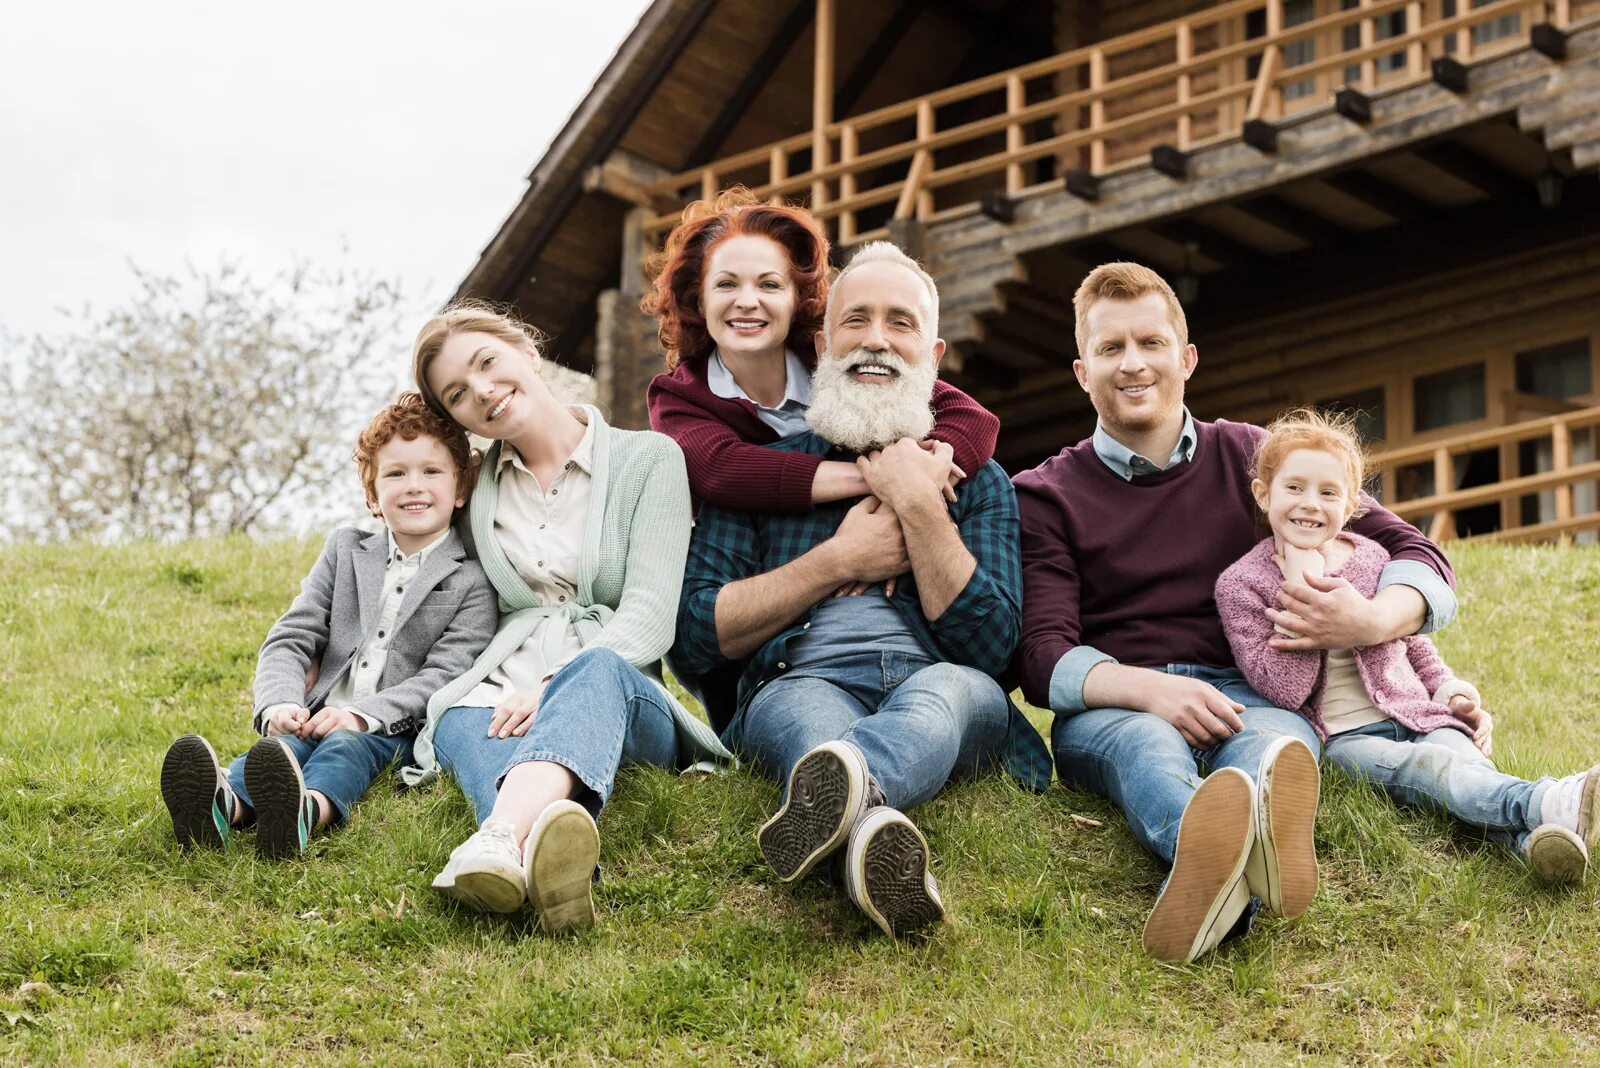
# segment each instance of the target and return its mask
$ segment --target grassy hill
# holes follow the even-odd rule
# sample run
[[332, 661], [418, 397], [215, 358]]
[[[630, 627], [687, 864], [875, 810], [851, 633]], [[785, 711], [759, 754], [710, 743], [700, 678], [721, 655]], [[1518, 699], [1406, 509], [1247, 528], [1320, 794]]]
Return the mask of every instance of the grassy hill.
[[[316, 554], [315, 544], [229, 540], [175, 546], [11, 548], [0, 552], [0, 1058], [7, 1063], [499, 1063], [1000, 1063], [1590, 1061], [1600, 1058], [1600, 877], [1578, 892], [1549, 892], [1529, 880], [1517, 860], [1429, 815], [1405, 813], [1330, 773], [1318, 831], [1325, 886], [1309, 914], [1294, 923], [1265, 919], [1250, 937], [1193, 966], [1161, 966], [1140, 952], [1139, 930], [1161, 878], [1109, 804], [1060, 787], [1032, 796], [998, 777], [952, 789], [915, 815], [928, 834], [951, 918], [929, 941], [900, 945], [886, 939], [828, 886], [782, 887], [761, 864], [752, 833], [774, 806], [777, 790], [748, 776], [684, 780], [658, 771], [625, 773], [603, 821], [602, 922], [590, 933], [556, 942], [529, 926], [459, 911], [429, 890], [429, 879], [472, 825], [467, 804], [449, 783], [407, 795], [382, 778], [347, 827], [292, 864], [262, 864], [251, 850], [180, 857], [156, 785], [160, 757], [175, 734], [198, 729], [230, 757], [248, 744], [248, 689], [257, 645]], [[1459, 548], [1462, 618], [1438, 640], [1447, 659], [1488, 695], [1502, 768], [1522, 775], [1570, 772], [1600, 758], [1600, 550]]]

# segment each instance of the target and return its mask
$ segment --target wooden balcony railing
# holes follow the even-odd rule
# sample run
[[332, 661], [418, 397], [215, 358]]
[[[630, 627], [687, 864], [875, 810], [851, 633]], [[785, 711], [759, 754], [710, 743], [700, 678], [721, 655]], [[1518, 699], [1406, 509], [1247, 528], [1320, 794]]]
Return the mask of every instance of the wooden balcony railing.
[[[1600, 530], [1600, 510], [1594, 498], [1600, 486], [1600, 405], [1373, 455], [1373, 468], [1381, 470], [1385, 506], [1424, 530], [1436, 542], [1456, 537], [1459, 512], [1498, 505], [1500, 517], [1491, 525], [1497, 527], [1470, 537], [1510, 542], [1564, 540], [1583, 530]], [[1521, 470], [1520, 445], [1532, 442], [1536, 448], [1548, 441], [1548, 469], [1455, 490], [1459, 460], [1463, 468], [1473, 455], [1495, 449], [1500, 472]], [[1426, 496], [1398, 499], [1406, 475], [1427, 475], [1433, 489]], [[1524, 523], [1523, 502], [1548, 494], [1539, 510], [1552, 512], [1553, 518]], [[1587, 458], [1574, 462], [1574, 440], [1580, 441]]]
[[[1571, 24], [1571, 0], [1493, 0], [1480, 6], [1458, 0], [1455, 15], [1443, 17], [1444, 6], [1417, 0], [1360, 0], [1359, 6], [1285, 27], [1283, 0], [1229, 0], [1207, 10], [843, 120], [663, 179], [647, 190], [659, 213], [645, 221], [646, 234], [657, 240], [677, 222], [683, 204], [738, 183], [771, 200], [809, 196], [810, 209], [833, 226], [837, 240], [848, 243], [886, 235], [885, 225], [863, 231], [861, 220], [923, 219], [976, 202], [986, 192], [1027, 193], [1044, 160], [1097, 175], [1147, 160], [1152, 145], [1166, 143], [1181, 151], [1239, 136], [1248, 120], [1278, 118], [1328, 101], [1333, 90], [1348, 85], [1366, 91], [1425, 80], [1433, 58], [1448, 55], [1463, 63], [1525, 46], [1535, 23]], [[1265, 33], [1249, 37], [1246, 15], [1265, 8]]]

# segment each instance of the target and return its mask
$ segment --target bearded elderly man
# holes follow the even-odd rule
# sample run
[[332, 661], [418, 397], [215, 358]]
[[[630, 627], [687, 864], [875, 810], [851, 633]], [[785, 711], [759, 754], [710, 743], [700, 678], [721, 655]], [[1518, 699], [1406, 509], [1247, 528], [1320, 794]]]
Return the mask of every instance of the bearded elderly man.
[[[1244, 682], [1221, 626], [1212, 593], [1219, 574], [1259, 540], [1250, 473], [1264, 431], [1248, 424], [1194, 420], [1184, 405], [1185, 384], [1198, 366], [1182, 307], [1167, 283], [1143, 265], [1111, 262], [1089, 273], [1074, 296], [1078, 357], [1073, 367], [1098, 416], [1095, 435], [1017, 477], [1027, 611], [1018, 657], [1024, 694], [1053, 710], [1052, 740], [1061, 781], [1109, 797], [1121, 807], [1137, 840], [1172, 869], [1144, 928], [1143, 945], [1158, 959], [1192, 960], [1248, 925], [1256, 902], [1287, 918], [1310, 906], [1318, 881], [1313, 832], [1318, 790], [1318, 737], [1302, 715], [1270, 705]], [[1365, 512], [1350, 528], [1380, 543], [1392, 557], [1370, 602], [1341, 577], [1308, 576], [1284, 585], [1280, 607], [1264, 614], [1284, 632], [1272, 644], [1288, 649], [1345, 649], [1370, 645], [1445, 624], [1454, 613], [1453, 574], [1443, 554], [1414, 528], [1364, 495]]]
[[805, 514], [757, 514], [702, 507], [692, 541], [681, 603], [675, 660], [698, 672], [749, 657], [724, 743], [786, 786], [784, 803], [757, 835], [761, 851], [780, 880], [795, 881], [842, 848], [840, 873], [849, 897], [885, 932], [896, 937], [943, 918], [944, 909], [928, 866], [928, 842], [903, 811], [932, 798], [950, 779], [1002, 763], [1029, 787], [1042, 790], [1050, 783], [1050, 759], [1041, 739], [995, 680], [1012, 655], [1022, 625], [1017, 503], [1004, 471], [992, 461], [966, 479], [948, 502], [949, 450], [918, 447], [932, 425], [929, 403], [944, 343], [937, 338], [938, 292], [931, 278], [891, 243], [864, 245], [835, 280], [819, 335], [808, 431], [769, 446], [856, 461], [873, 494], [854, 503], [824, 504]]

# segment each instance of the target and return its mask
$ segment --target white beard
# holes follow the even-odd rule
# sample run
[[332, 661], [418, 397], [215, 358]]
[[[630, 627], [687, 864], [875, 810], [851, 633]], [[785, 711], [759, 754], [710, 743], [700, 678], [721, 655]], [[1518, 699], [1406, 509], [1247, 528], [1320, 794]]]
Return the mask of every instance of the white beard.
[[[937, 373], [932, 358], [914, 367], [893, 353], [858, 349], [840, 358], [823, 353], [812, 376], [812, 401], [806, 416], [811, 429], [825, 440], [859, 453], [866, 453], [907, 437], [920, 441], [932, 430], [934, 419], [930, 404]], [[865, 362], [878, 362], [899, 372], [892, 382], [884, 385], [865, 385], [851, 378], [848, 369]]]

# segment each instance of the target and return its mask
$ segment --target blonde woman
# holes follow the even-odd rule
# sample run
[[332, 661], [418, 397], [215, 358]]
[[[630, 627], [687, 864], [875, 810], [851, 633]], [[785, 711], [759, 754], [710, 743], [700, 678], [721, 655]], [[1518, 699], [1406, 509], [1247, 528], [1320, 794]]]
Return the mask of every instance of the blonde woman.
[[547, 933], [588, 926], [595, 920], [590, 885], [600, 849], [595, 819], [610, 793], [618, 766], [629, 763], [679, 766], [728, 756], [713, 734], [639, 668], [654, 662], [670, 647], [690, 531], [690, 495], [682, 454], [671, 440], [657, 433], [614, 430], [594, 407], [563, 405], [542, 379], [537, 344], [524, 325], [485, 306], [464, 303], [426, 322], [415, 341], [413, 367], [417, 387], [432, 409], [472, 433], [491, 440], [468, 515], [469, 541], [499, 595], [502, 616], [497, 635], [470, 670], [433, 696], [406, 780], [417, 784], [443, 771], [456, 778], [473, 805], [481, 827], [455, 850], [433, 886], [475, 910], [511, 913], [530, 901]]

